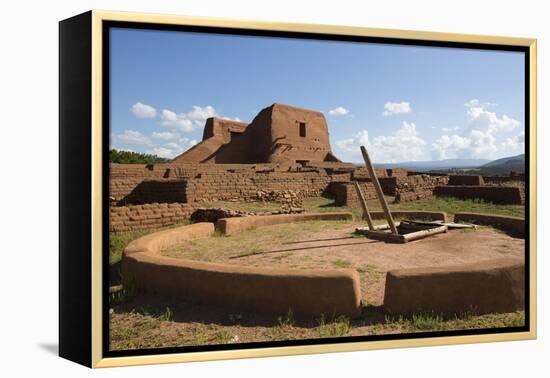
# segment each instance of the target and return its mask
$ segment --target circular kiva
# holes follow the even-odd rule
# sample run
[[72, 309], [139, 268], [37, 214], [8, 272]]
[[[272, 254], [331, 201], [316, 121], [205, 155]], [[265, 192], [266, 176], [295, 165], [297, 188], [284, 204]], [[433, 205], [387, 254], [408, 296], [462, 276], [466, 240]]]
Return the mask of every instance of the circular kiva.
[[[135, 240], [126, 247], [122, 260], [123, 285], [135, 285], [137, 289], [206, 304], [226, 305], [242, 308], [249, 311], [279, 314], [286, 314], [290, 308], [297, 315], [318, 317], [321, 313], [328, 316], [339, 315], [354, 317], [359, 315], [361, 307], [360, 281], [358, 272], [352, 269], [306, 270], [260, 268], [200, 262], [160, 256], [161, 250], [186, 240], [211, 236], [214, 232], [214, 223], [198, 223], [154, 233]], [[351, 213], [316, 213], [311, 214], [247, 217], [246, 219], [255, 218], [259, 225], [265, 224], [267, 218], [272, 218], [271, 224], [318, 220], [345, 220], [353, 218]]]
[[[295, 314], [317, 318], [322, 314], [329, 316], [343, 316], [355, 317], [361, 313], [361, 289], [359, 273], [354, 269], [296, 269], [255, 267], [230, 264], [204, 262], [164, 256], [159, 252], [188, 240], [211, 237], [215, 230], [214, 223], [197, 223], [154, 233], [135, 240], [126, 247], [122, 260], [123, 285], [135, 285], [139, 290], [205, 304], [236, 307], [246, 311], [278, 314], [285, 314], [290, 308]], [[477, 263], [428, 268], [409, 268], [387, 271], [384, 298], [384, 308], [389, 312], [402, 315], [423, 312], [446, 313], [467, 313], [508, 312], [523, 308], [524, 303], [524, 264], [522, 260], [511, 258], [495, 258]], [[231, 234], [256, 226], [264, 226], [305, 221], [332, 220], [351, 220], [351, 213], [327, 213], [294, 214], [220, 219], [215, 226], [219, 232]], [[417, 218], [446, 220], [445, 213], [424, 212], [413, 212]], [[495, 226], [513, 224], [514, 230], [521, 228], [517, 217], [507, 221], [500, 216]], [[470, 222], [491, 225], [491, 216], [480, 215], [476, 218], [469, 214]], [[463, 220], [458, 213], [454, 220]]]
[[[475, 263], [438, 267], [402, 269], [387, 271], [384, 296], [384, 307], [386, 311], [396, 314], [404, 315], [416, 313], [441, 313], [448, 314], [512, 312], [524, 308], [525, 304], [525, 268], [524, 261], [517, 258], [495, 258]], [[525, 222], [523, 218], [475, 213], [455, 213], [455, 222], [467, 222], [495, 227], [517, 236], [525, 237]]]

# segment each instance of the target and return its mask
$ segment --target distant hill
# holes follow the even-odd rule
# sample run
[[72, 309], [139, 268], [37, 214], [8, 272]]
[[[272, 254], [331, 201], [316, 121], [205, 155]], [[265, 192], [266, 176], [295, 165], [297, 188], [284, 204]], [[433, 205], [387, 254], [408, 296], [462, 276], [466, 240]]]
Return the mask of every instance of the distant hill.
[[495, 160], [481, 166], [481, 168], [497, 167], [510, 166], [516, 166], [521, 167], [522, 172], [524, 170], [525, 162], [525, 154], [521, 154], [516, 156], [511, 157], [507, 157]]
[[525, 154], [520, 154], [520, 155], [498, 159], [490, 162], [480, 167], [480, 171], [496, 174], [507, 174], [511, 171], [521, 172], [525, 172]]
[[426, 161], [405, 162], [395, 163], [374, 164], [376, 168], [403, 168], [411, 170], [425, 171], [432, 170], [442, 170], [456, 168], [472, 168], [481, 166], [490, 163], [490, 160], [484, 159], [442, 159], [444, 160]]

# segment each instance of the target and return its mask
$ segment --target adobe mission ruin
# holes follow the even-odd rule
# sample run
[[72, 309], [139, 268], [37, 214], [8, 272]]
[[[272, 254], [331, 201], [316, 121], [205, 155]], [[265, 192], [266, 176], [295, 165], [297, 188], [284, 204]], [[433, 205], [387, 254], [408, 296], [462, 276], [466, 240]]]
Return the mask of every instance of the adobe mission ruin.
[[[109, 228], [112, 234], [148, 233], [126, 244], [118, 268], [111, 264], [111, 274], [122, 293], [127, 286], [143, 294], [163, 298], [188, 316], [200, 317], [202, 305], [223, 315], [228, 309], [252, 316], [282, 316], [290, 309], [296, 316], [316, 322], [323, 316], [351, 318], [351, 326], [366, 333], [382, 332], [363, 324], [381, 325], [370, 315], [409, 316], [426, 313], [447, 315], [501, 313], [507, 315], [524, 310], [524, 250], [525, 220], [518, 217], [456, 211], [452, 219], [444, 212], [436, 209], [404, 210], [373, 211], [365, 208], [382, 198], [394, 205], [439, 197], [479, 199], [490, 203], [524, 205], [524, 176], [469, 176], [409, 171], [405, 169], [377, 169], [342, 161], [332, 152], [328, 126], [323, 113], [280, 104], [262, 109], [250, 124], [212, 117], [206, 121], [202, 141], [169, 162], [151, 165], [129, 164], [110, 164], [110, 211]], [[238, 337], [246, 341], [260, 341], [270, 332], [260, 329], [253, 336], [248, 330]], [[243, 210], [242, 204], [275, 204], [277, 210]], [[308, 207], [306, 202], [321, 199], [331, 201], [329, 210]], [[488, 227], [464, 235], [462, 221]], [[126, 319], [127, 314], [116, 306], [112, 319]], [[221, 319], [212, 327], [221, 332], [226, 332], [225, 320]], [[169, 346], [173, 339], [159, 337], [159, 346]], [[112, 350], [127, 342], [124, 335], [120, 342], [111, 340]], [[124, 323], [116, 320], [112, 326], [116, 331]], [[363, 208], [361, 218], [351, 210]], [[179, 322], [184, 331], [190, 324]], [[371, 315], [368, 305], [377, 309]]]
[[[354, 181], [360, 184], [367, 200], [377, 198], [366, 167], [342, 161], [332, 152], [327, 122], [322, 112], [276, 103], [260, 111], [249, 124], [218, 118], [209, 118], [205, 124], [202, 141], [167, 163], [150, 165], [128, 164], [110, 164], [111, 231], [123, 231], [145, 229], [169, 225], [190, 218], [194, 211], [202, 206], [201, 202], [232, 201], [270, 201], [280, 203], [282, 213], [300, 212], [303, 199], [321, 196], [332, 198], [336, 206], [359, 206]], [[376, 174], [385, 195], [391, 196], [396, 203], [412, 201], [438, 196], [448, 196], [460, 198], [476, 198], [502, 204], [524, 204], [523, 176], [499, 177], [466, 176], [413, 172], [402, 169], [376, 169]], [[509, 186], [508, 182], [519, 182], [519, 186]]]
[[341, 162], [332, 154], [329, 138], [328, 126], [323, 113], [281, 104], [273, 104], [259, 112], [250, 124], [217, 118], [209, 118], [205, 125], [202, 141], [173, 160], [174, 163], [206, 163], [229, 164], [284, 163], [297, 163], [306, 164], [312, 162]]

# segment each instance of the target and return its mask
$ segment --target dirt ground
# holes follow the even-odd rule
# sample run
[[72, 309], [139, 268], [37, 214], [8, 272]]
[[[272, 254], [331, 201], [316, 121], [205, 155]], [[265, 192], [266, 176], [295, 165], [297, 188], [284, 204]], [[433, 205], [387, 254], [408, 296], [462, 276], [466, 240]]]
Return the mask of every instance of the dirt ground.
[[333, 319], [296, 319], [292, 313], [265, 315], [246, 313], [237, 308], [232, 308], [201, 305], [155, 296], [131, 295], [119, 304], [112, 305], [110, 312], [110, 350], [120, 350], [215, 344], [223, 344], [366, 335], [524, 326], [524, 312], [484, 315], [464, 314], [458, 317], [444, 319], [435, 314], [419, 314], [409, 318], [389, 318], [382, 306], [385, 277], [387, 270], [400, 268], [437, 266], [470, 263], [503, 256], [524, 258], [524, 241], [489, 227], [480, 227], [475, 230], [454, 230], [425, 239], [403, 244], [393, 244], [371, 240], [354, 234], [355, 227], [364, 225], [359, 222], [335, 222], [311, 222], [254, 228], [232, 236], [217, 235], [210, 238], [194, 240], [162, 252], [167, 256], [242, 265], [302, 269], [354, 268], [360, 273], [363, 298], [362, 314], [356, 319], [339, 318]]
[[445, 319], [432, 315], [420, 315], [409, 318], [396, 318], [388, 317], [380, 306], [364, 306], [361, 316], [355, 319], [340, 318], [332, 319], [297, 319], [290, 313], [285, 314], [261, 315], [242, 312], [236, 308], [219, 307], [189, 303], [150, 296], [139, 296], [124, 304], [115, 307], [110, 314], [110, 350], [120, 350], [215, 344], [236, 344], [253, 342], [327, 338], [347, 336], [359, 336], [473, 329], [499, 328], [523, 326], [525, 321], [524, 312], [497, 314], [489, 314], [478, 316], [470, 314]]
[[[453, 230], [424, 239], [404, 244], [387, 243], [368, 239], [354, 234], [355, 227], [364, 225], [357, 223], [336, 223], [329, 225], [317, 226], [301, 224], [283, 225], [259, 228], [245, 232], [235, 237], [220, 237], [188, 242], [176, 248], [163, 252], [168, 256], [208, 261], [217, 261], [229, 264], [269, 267], [275, 268], [280, 267], [299, 269], [355, 268], [360, 274], [364, 304], [377, 306], [382, 304], [384, 292], [385, 275], [388, 270], [403, 268], [432, 267], [470, 263], [501, 257], [511, 257], [524, 258], [524, 240], [512, 237], [500, 231], [487, 227], [480, 227], [474, 230]], [[309, 232], [296, 234], [295, 229], [302, 229], [309, 226]], [[217, 243], [223, 243], [224, 248], [217, 248]]]

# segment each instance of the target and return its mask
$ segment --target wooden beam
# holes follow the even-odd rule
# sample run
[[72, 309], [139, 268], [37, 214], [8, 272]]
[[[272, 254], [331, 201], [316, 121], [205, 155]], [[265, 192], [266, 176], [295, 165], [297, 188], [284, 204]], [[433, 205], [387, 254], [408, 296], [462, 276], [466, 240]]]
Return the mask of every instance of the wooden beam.
[[360, 234], [365, 235], [367, 238], [377, 240], [388, 242], [399, 243], [406, 243], [405, 235], [395, 234], [385, 231], [379, 231], [377, 230], [373, 231], [364, 229], [362, 230], [355, 230]]
[[385, 214], [385, 216], [392, 233], [394, 234], [398, 234], [398, 230], [392, 217], [391, 212], [385, 198], [371, 161], [366, 149], [364, 146], [361, 146], [361, 151], [370, 177], [375, 189], [382, 208]]
[[372, 219], [370, 213], [368, 209], [367, 203], [362, 190], [359, 183], [356, 181], [354, 181], [355, 186], [359, 200], [360, 203], [362, 207], [363, 213], [363, 219], [365, 219], [366, 220], [370, 230], [374, 230], [374, 227]]
[[408, 242], [428, 237], [436, 234], [443, 233], [447, 232], [448, 229], [447, 226], [438, 226], [440, 227], [433, 228], [431, 229], [418, 231], [410, 233], [403, 235], [405, 242]]

